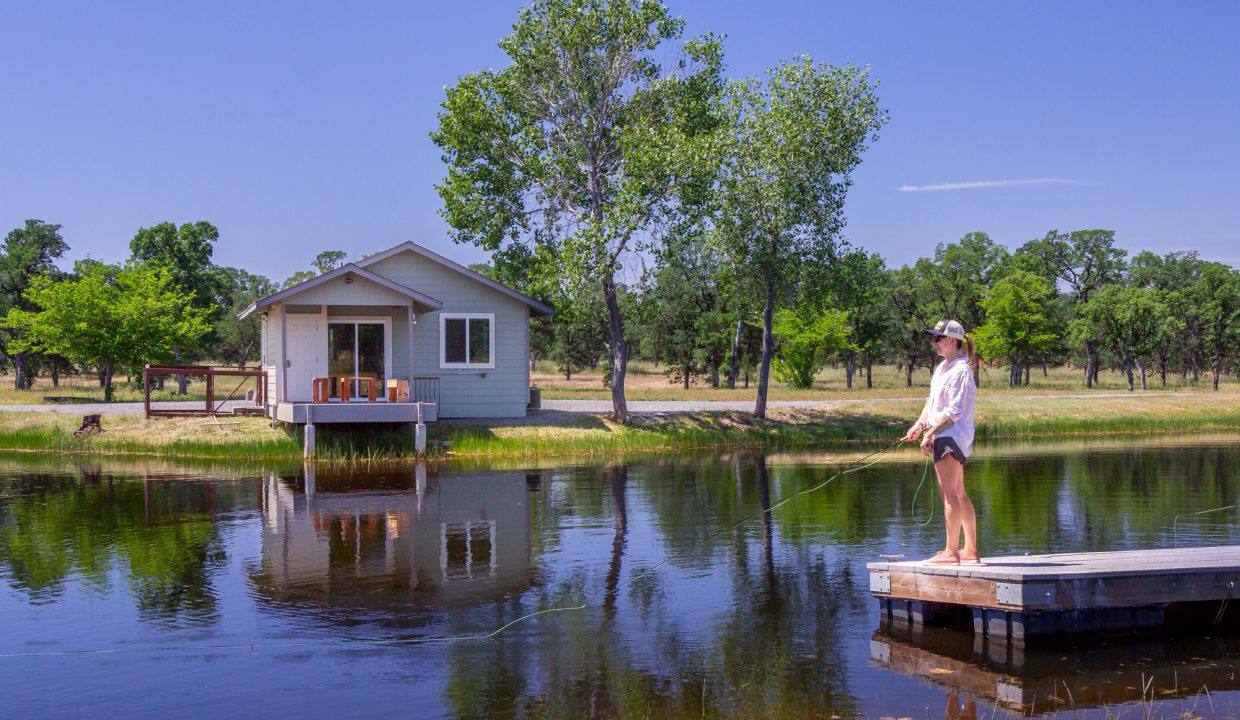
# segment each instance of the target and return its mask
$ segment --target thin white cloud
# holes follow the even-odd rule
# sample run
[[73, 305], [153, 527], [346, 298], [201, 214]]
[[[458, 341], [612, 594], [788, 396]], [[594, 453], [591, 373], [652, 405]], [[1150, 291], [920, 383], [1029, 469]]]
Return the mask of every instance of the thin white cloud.
[[1002, 187], [1025, 186], [1055, 184], [1078, 184], [1075, 180], [1063, 178], [1036, 178], [1034, 179], [1014, 179], [959, 182], [921, 185], [901, 185], [896, 189], [901, 192], [919, 192], [980, 189]]

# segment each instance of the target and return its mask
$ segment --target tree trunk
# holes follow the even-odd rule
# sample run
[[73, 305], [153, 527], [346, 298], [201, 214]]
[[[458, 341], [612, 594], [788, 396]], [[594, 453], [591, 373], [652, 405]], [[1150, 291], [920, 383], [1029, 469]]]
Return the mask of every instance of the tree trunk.
[[1087, 340], [1084, 344], [1084, 350], [1086, 358], [1085, 379], [1085, 384], [1087, 388], [1093, 388], [1095, 367], [1094, 364], [1094, 349], [1092, 343]]
[[765, 419], [766, 415], [770, 370], [773, 352], [773, 308], [775, 301], [775, 284], [776, 280], [773, 259], [767, 271], [766, 288], [763, 311], [763, 325], [761, 357], [759, 371], [757, 396], [754, 413], [755, 418]]
[[688, 390], [690, 385], [690, 365], [686, 363], [682, 365], [682, 375], [683, 389]]
[[720, 380], [719, 365], [712, 363], [709, 369], [710, 384], [712, 388], [719, 388], [720, 384]]
[[1159, 371], [1161, 387], [1166, 387], [1167, 363], [1167, 354], [1164, 352], [1159, 355]]
[[613, 419], [618, 423], [627, 424], [629, 419], [624, 389], [628, 355], [623, 332], [623, 324], [615, 288], [614, 270], [609, 268], [603, 274], [602, 289], [609, 316], [609, 332], [611, 339], [611, 367], [610, 382], [613, 405]]
[[1147, 382], [1145, 366], [1143, 362], [1136, 362], [1139, 371], [1140, 379], [1140, 384], [1142, 391], [1147, 390]]
[[115, 370], [113, 365], [107, 363], [101, 371], [103, 378], [103, 382], [104, 398], [105, 402], [111, 402], [113, 398], [113, 378]]
[[1015, 357], [1009, 358], [1009, 387], [1017, 387], [1020, 383], [1020, 367], [1019, 362]]
[[1220, 374], [1222, 365], [1222, 354], [1221, 347], [1216, 346], [1213, 367], [1213, 390], [1217, 392], [1219, 389]]
[[1128, 390], [1130, 392], [1134, 392], [1134, 374], [1131, 362], [1125, 362], [1124, 366], [1126, 374]]
[[28, 380], [28, 376], [26, 370], [28, 357], [26, 353], [17, 353], [13, 355], [14, 369], [14, 386], [16, 390], [22, 390], [29, 389]]
[[1041, 364], [1041, 367], [1043, 374], [1044, 379], [1048, 377], [1048, 364], [1044, 359]]
[[743, 318], [738, 316], [733, 339], [732, 338], [731, 353], [727, 378], [727, 389], [735, 389], [739, 368], [739, 361], [740, 345], [743, 327]]
[[906, 387], [913, 387], [913, 375], [915, 368], [915, 363], [911, 357], [906, 367]]
[[743, 377], [743, 388], [748, 389], [750, 382], [750, 374], [748, 370], [745, 370]]
[[[187, 395], [187, 390], [188, 380], [186, 374], [178, 374], [177, 379], [178, 389], [177, 394], [182, 396]], [[178, 347], [174, 347], [174, 359], [177, 364], [182, 364], [182, 350]]]
[[1030, 365], [1026, 364], [1023, 370], [1023, 382], [1024, 386], [1029, 386], [1030, 382]]
[[872, 374], [873, 358], [867, 354], [866, 359], [866, 389], [873, 389], [872, 378]]
[[846, 377], [846, 389], [852, 389], [853, 385], [853, 378], [856, 368], [856, 363], [855, 358], [850, 352], [844, 356], [844, 366]]

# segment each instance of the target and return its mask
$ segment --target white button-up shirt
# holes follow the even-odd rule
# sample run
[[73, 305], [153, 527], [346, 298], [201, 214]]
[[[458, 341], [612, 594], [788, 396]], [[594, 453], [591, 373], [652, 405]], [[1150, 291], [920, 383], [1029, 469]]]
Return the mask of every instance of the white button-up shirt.
[[946, 417], [952, 419], [952, 425], [938, 433], [937, 437], [952, 437], [966, 457], [970, 455], [975, 431], [974, 420], [974, 405], [976, 389], [967, 357], [962, 355], [950, 362], [942, 362], [935, 368], [932, 378], [929, 396], [918, 421], [925, 427], [934, 427]]

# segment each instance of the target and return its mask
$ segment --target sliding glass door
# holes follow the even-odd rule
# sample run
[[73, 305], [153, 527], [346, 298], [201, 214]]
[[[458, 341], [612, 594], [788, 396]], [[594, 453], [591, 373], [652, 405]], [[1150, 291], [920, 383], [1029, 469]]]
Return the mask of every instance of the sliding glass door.
[[[360, 321], [328, 321], [328, 373], [331, 378], [331, 397], [339, 397], [339, 378], [344, 377], [374, 378], [377, 399], [386, 396], [385, 386], [386, 328], [384, 323]], [[352, 386], [351, 394], [353, 398], [366, 395], [364, 387]]]

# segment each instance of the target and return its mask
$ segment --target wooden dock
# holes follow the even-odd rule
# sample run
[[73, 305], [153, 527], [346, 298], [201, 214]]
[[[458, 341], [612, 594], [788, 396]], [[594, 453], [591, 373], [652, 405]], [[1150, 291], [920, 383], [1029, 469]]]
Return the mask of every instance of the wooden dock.
[[923, 562], [880, 562], [868, 564], [870, 587], [886, 619], [914, 624], [946, 624], [963, 615], [971, 618], [975, 634], [1020, 643], [1034, 637], [1066, 633], [1160, 627], [1167, 619], [1169, 609], [1213, 603], [1220, 621], [1227, 616], [1228, 603], [1240, 582], [1240, 546], [1014, 556], [987, 558], [982, 564], [930, 565]]

